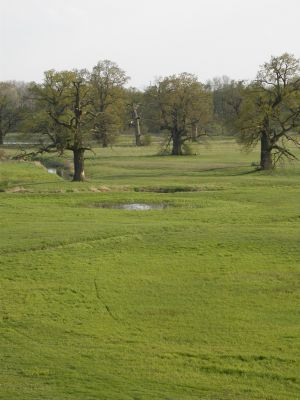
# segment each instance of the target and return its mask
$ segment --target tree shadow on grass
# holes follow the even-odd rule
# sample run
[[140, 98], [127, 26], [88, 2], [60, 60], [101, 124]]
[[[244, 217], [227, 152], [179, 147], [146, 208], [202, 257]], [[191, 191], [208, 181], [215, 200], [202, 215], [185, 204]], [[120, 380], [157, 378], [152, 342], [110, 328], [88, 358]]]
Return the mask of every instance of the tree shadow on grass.
[[249, 174], [258, 174], [262, 171], [259, 169], [255, 168], [255, 169], [248, 171], [243, 171], [239, 173], [237, 173], [233, 176], [251, 175]]

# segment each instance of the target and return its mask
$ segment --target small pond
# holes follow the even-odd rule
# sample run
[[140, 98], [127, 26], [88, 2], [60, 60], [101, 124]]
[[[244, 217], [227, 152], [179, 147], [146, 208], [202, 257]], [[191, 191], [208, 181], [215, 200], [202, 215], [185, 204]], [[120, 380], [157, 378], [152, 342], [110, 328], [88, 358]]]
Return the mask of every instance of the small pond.
[[166, 208], [166, 204], [151, 204], [139, 203], [119, 204], [103, 204], [99, 203], [101, 204], [95, 204], [94, 207], [105, 208], [115, 209], [119, 209], [133, 211], [143, 211], [156, 210], [160, 210]]

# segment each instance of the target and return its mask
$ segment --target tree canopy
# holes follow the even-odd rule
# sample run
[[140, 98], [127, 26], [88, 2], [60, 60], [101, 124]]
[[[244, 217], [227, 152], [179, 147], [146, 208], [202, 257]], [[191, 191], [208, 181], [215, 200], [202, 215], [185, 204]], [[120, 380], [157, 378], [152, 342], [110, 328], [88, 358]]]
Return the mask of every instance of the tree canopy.
[[126, 99], [124, 87], [129, 78], [123, 70], [119, 68], [117, 64], [108, 60], [99, 61], [93, 69], [90, 77], [92, 108], [94, 118], [93, 125], [93, 134], [97, 141], [101, 143], [103, 147], [107, 147], [108, 145], [113, 143], [114, 139], [117, 134], [123, 127], [124, 115], [126, 112]]
[[87, 71], [83, 70], [66, 71], [58, 72], [51, 70], [45, 73], [44, 83], [38, 85], [36, 84], [32, 86], [31, 91], [37, 103], [37, 109], [30, 121], [30, 129], [40, 132], [44, 139], [41, 143], [40, 152], [46, 152], [57, 151], [61, 153], [65, 150], [72, 150], [74, 159], [74, 181], [80, 181], [84, 179], [84, 154], [85, 150], [90, 150], [89, 140], [92, 121], [92, 117], [89, 112], [91, 107], [90, 90]]
[[160, 79], [153, 85], [148, 88], [147, 93], [149, 98], [154, 104], [153, 108], [156, 110], [156, 117], [159, 122], [160, 128], [169, 132], [169, 142], [172, 143], [172, 155], [182, 155], [183, 151], [182, 147], [185, 142], [194, 138], [198, 138], [205, 133], [206, 126], [212, 115], [212, 106], [211, 95], [199, 81], [195, 75], [183, 73], [178, 75], [174, 75]]
[[257, 79], [248, 86], [245, 95], [238, 123], [241, 132], [240, 141], [246, 146], [250, 147], [255, 146], [259, 141], [261, 146], [261, 158], [260, 163], [261, 169], [268, 169], [273, 168], [278, 161], [284, 157], [295, 160], [295, 156], [289, 146], [289, 142], [299, 147], [299, 142], [295, 134], [299, 132], [300, 124], [300, 62], [292, 55], [286, 53], [278, 57], [272, 57], [270, 61], [262, 66], [257, 75]]

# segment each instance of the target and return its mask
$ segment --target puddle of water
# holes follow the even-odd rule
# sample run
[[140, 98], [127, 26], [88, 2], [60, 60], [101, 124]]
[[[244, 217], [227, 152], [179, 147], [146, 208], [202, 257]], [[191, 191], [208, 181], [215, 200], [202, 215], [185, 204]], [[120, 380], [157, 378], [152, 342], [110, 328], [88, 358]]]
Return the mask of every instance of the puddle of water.
[[47, 172], [51, 174], [55, 174], [62, 178], [66, 180], [71, 179], [69, 178], [73, 176], [69, 170], [58, 167], [56, 168], [50, 167], [52, 168], [47, 168]]
[[156, 205], [144, 204], [135, 203], [131, 204], [127, 204], [121, 205], [120, 209], [121, 208], [126, 210], [141, 211], [145, 211], [155, 209], [162, 209], [163, 207], [163, 205]]
[[130, 204], [100, 204], [96, 205], [96, 207], [105, 208], [116, 209], [120, 209], [132, 211], [143, 211], [156, 210], [160, 210], [166, 208], [166, 204], [148, 204], [136, 203], [132, 203]]

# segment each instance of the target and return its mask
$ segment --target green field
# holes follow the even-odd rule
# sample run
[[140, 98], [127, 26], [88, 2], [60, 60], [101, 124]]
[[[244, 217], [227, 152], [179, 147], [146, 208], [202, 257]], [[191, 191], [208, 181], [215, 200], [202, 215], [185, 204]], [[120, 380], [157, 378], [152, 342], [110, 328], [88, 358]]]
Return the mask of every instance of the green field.
[[[0, 163], [0, 271], [1, 275], [0, 356], [0, 398], [4, 400], [154, 400], [187, 400], [191, 399], [220, 400], [291, 400], [300, 398], [299, 348], [300, 196], [300, 163], [282, 165], [272, 173], [257, 172], [251, 164], [259, 159], [258, 151], [243, 154], [233, 140], [216, 140], [194, 147], [197, 155], [185, 157], [157, 156], [157, 146], [139, 148], [120, 146], [109, 149], [97, 149], [95, 154], [87, 153], [86, 168], [87, 182], [72, 183], [47, 172], [45, 168], [34, 163], [6, 161]], [[128, 203], [163, 204], [163, 210], [131, 211], [100, 207]]]

